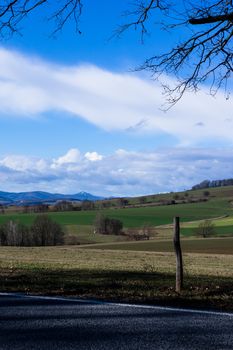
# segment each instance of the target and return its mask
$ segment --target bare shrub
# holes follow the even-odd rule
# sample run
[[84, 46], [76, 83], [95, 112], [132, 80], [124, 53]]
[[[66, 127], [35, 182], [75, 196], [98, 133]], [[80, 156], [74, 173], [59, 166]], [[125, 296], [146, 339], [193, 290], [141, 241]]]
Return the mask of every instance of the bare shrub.
[[94, 231], [95, 233], [104, 234], [118, 235], [121, 234], [123, 226], [123, 224], [120, 220], [112, 218], [109, 218], [100, 213], [99, 212], [96, 216], [94, 223]]
[[49, 246], [63, 244], [64, 242], [64, 233], [60, 225], [52, 220], [48, 215], [38, 215], [35, 219], [33, 224], [31, 228], [35, 245], [40, 246]]
[[0, 227], [0, 243], [1, 245], [10, 246], [28, 246], [32, 245], [32, 237], [28, 227], [20, 223], [16, 222], [12, 220], [10, 220], [4, 224]]
[[198, 235], [200, 235], [204, 238], [208, 237], [212, 235], [214, 235], [215, 231], [215, 226], [212, 222], [211, 220], [204, 220], [204, 221], [200, 223], [198, 227], [195, 229], [195, 233]]

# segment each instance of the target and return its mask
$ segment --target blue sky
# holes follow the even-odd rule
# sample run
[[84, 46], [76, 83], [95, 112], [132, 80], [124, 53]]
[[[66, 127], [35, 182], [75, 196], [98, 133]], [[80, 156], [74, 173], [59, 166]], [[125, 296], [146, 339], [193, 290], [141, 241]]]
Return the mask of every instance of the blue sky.
[[[0, 172], [1, 190], [12, 191], [43, 190], [53, 192], [75, 193], [81, 191], [88, 191], [96, 194], [110, 196], [114, 195], [125, 196], [186, 189], [205, 178], [212, 179], [232, 177], [232, 122], [232, 99], [226, 100], [224, 92], [220, 91], [215, 98], [208, 96], [208, 87], [203, 87], [198, 94], [187, 93], [178, 104], [165, 113], [162, 109], [164, 102], [161, 84], [152, 80], [145, 72], [138, 73], [130, 71], [155, 53], [165, 51], [179, 38], [185, 35], [184, 30], [170, 33], [160, 31], [154, 32], [141, 44], [139, 32], [132, 30], [117, 38], [109, 39], [117, 27], [123, 20], [124, 1], [106, 1], [97, 2], [87, 1], [80, 24], [82, 35], [75, 35], [72, 22], [55, 38], [49, 38], [52, 28], [52, 23], [46, 21], [39, 11], [22, 23], [22, 36], [16, 35], [8, 40], [2, 40], [0, 44]], [[172, 84], [174, 80], [174, 76], [166, 76], [165, 80]]]

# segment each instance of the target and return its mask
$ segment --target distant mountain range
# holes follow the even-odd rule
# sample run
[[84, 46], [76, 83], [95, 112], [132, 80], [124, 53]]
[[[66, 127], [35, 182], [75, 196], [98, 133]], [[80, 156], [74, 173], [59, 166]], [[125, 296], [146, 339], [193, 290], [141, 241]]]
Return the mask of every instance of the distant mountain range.
[[53, 203], [60, 200], [79, 201], [88, 200], [93, 201], [97, 200], [104, 199], [104, 197], [96, 196], [86, 192], [81, 192], [74, 194], [68, 195], [55, 193], [55, 194], [40, 191], [26, 192], [15, 193], [13, 192], [4, 192], [0, 191], [0, 204], [7, 205], [25, 205], [29, 204], [29, 205], [41, 203]]

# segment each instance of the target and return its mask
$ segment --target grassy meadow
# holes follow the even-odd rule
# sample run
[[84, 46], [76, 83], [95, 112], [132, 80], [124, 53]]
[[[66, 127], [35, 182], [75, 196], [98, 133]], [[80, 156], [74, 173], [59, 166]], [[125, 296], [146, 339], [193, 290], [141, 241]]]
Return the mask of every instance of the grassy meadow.
[[[132, 302], [156, 303], [187, 306], [214, 307], [233, 311], [233, 276], [232, 272], [233, 264], [233, 187], [211, 189], [208, 201], [196, 203], [187, 203], [171, 205], [160, 205], [125, 208], [111, 208], [102, 210], [103, 214], [111, 218], [120, 219], [124, 225], [124, 229], [138, 229], [145, 224], [153, 225], [153, 234], [149, 241], [132, 242], [126, 240], [126, 236], [101, 235], [93, 234], [93, 224], [96, 214], [101, 210], [64, 212], [48, 212], [50, 217], [63, 226], [67, 237], [76, 237], [80, 245], [48, 247], [0, 247], [0, 285], [2, 291], [18, 291], [30, 293], [69, 295], [83, 297]], [[174, 216], [181, 216], [181, 239], [184, 257], [184, 288], [180, 296], [175, 291], [175, 260], [172, 241], [172, 221]], [[8, 210], [0, 216], [0, 224], [12, 219], [30, 225], [37, 214], [25, 214]], [[214, 234], [207, 238], [197, 237], [196, 228], [204, 219], [210, 219], [214, 225]], [[173, 194], [153, 196], [154, 201], [172, 198]], [[188, 191], [188, 196], [200, 196], [203, 191]], [[130, 199], [131, 204], [136, 203], [136, 199]], [[146, 200], [151, 200], [149, 195]]]
[[[125, 240], [124, 236], [93, 235], [93, 224], [97, 213], [101, 212], [108, 217], [118, 219], [123, 222], [124, 230], [128, 228], [137, 230], [145, 224], [150, 225], [154, 228], [154, 239], [167, 239], [172, 237], [172, 222], [174, 216], [181, 216], [181, 235], [185, 237], [197, 236], [195, 230], [202, 220], [211, 219], [214, 225], [214, 236], [227, 236], [231, 237], [233, 234], [233, 210], [231, 200], [227, 197], [222, 198], [219, 196], [211, 198], [205, 202], [155, 206], [149, 206], [122, 208], [115, 208], [100, 210], [81, 211], [59, 212], [49, 212], [48, 215], [58, 223], [62, 225], [66, 234], [70, 236], [75, 236], [79, 244], [98, 243], [110, 243]], [[31, 225], [37, 214], [33, 213], [26, 213], [14, 212], [8, 209], [5, 214], [0, 215], [0, 224], [12, 220], [18, 221], [27, 225]]]

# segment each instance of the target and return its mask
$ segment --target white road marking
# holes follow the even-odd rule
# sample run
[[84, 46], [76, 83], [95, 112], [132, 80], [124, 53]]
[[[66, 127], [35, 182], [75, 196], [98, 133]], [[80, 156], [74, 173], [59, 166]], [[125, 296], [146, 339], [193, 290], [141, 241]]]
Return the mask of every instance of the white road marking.
[[110, 302], [97, 300], [62, 297], [48, 296], [31, 295], [18, 293], [14, 293], [0, 292], [0, 296], [12, 296], [22, 298], [40, 299], [45, 300], [63, 301], [70, 302], [76, 302], [85, 304], [90, 303], [92, 304], [107, 305], [123, 307], [150, 309], [156, 310], [169, 311], [187, 313], [203, 314], [217, 316], [227, 316], [233, 318], [233, 313], [227, 312], [213, 311], [183, 308], [173, 307], [159, 306], [149, 305], [133, 304], [129, 304]]

